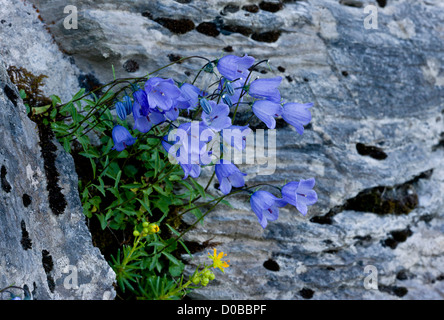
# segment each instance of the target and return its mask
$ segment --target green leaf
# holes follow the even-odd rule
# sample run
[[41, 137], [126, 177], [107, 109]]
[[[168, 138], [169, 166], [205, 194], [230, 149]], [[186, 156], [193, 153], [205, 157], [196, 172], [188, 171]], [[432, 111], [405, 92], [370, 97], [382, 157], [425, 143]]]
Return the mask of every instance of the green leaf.
[[191, 176], [190, 179], [198, 192], [199, 192], [200, 196], [204, 198], [204, 199], [206, 198], [206, 194], [204, 188], [196, 181]]

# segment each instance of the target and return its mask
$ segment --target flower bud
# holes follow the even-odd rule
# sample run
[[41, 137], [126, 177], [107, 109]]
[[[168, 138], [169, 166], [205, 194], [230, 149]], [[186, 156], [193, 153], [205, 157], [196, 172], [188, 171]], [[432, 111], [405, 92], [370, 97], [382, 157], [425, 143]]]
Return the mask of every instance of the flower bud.
[[235, 95], [233, 94], [235, 93], [231, 83], [227, 81], [225, 84], [225, 86], [227, 93], [231, 96]]
[[150, 224], [148, 228], [150, 234], [151, 233], [158, 233], [159, 231], [160, 230], [158, 225], [154, 223]]
[[139, 231], [135, 230], [133, 233], [133, 236], [138, 237], [140, 235]]
[[149, 223], [145, 221], [142, 223], [142, 227], [145, 228], [147, 228], [149, 225]]
[[227, 97], [228, 96], [224, 94], [223, 96], [222, 94], [222, 98], [223, 102], [231, 108], [233, 104], [232, 103], [231, 98]]
[[210, 114], [212, 110], [212, 108], [209, 102], [204, 98], [203, 97], [200, 101], [200, 104], [203, 110], [206, 114]]
[[200, 283], [201, 279], [200, 277], [196, 276], [194, 277], [193, 277], [191, 281], [192, 281], [192, 283], [196, 285]]
[[203, 278], [201, 281], [201, 285], [203, 286], [207, 286], [209, 282], [209, 279], [207, 278]]
[[115, 104], [116, 112], [118, 116], [121, 120], [125, 120], [127, 115], [127, 113], [124, 104], [122, 102], [118, 102]]

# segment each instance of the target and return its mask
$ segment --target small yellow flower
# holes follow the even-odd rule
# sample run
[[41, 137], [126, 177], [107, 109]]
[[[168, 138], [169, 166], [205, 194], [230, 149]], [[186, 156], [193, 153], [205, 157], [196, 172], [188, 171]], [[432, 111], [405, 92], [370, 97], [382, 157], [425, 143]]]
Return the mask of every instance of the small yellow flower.
[[[229, 267], [228, 263], [225, 261], [220, 260], [225, 256], [227, 255], [222, 252], [221, 251], [218, 255], [217, 252], [217, 251], [214, 247], [214, 253], [212, 256], [209, 252], [209, 258], [213, 260], [213, 268], [219, 268], [223, 273], [225, 268]], [[229, 262], [230, 262], [230, 260], [226, 260]]]
[[149, 232], [152, 233], [158, 233], [159, 231], [160, 230], [158, 225], [153, 223], [151, 224], [150, 224], [148, 228], [149, 228]]

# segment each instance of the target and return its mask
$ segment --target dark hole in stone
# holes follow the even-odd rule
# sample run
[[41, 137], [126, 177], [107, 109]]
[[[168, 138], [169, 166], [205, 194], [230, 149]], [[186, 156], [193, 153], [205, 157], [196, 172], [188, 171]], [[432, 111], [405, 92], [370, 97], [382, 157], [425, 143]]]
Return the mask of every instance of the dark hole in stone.
[[192, 2], [192, 0], [174, 0], [177, 2], [183, 4], [187, 4]]
[[46, 273], [50, 273], [52, 271], [53, 267], [54, 266], [52, 257], [48, 251], [46, 250], [42, 250], [42, 264]]
[[186, 71], [184, 72], [186, 76], [190, 76], [191, 74], [191, 72], [190, 71]]
[[32, 202], [32, 197], [27, 194], [23, 194], [22, 199], [24, 207], [28, 207]]
[[362, 212], [372, 212], [378, 214], [407, 214], [418, 205], [418, 197], [416, 192], [410, 184], [406, 183], [395, 187], [377, 187], [361, 191], [356, 197], [349, 199], [344, 207], [345, 210], [352, 210]]
[[263, 263], [263, 266], [268, 270], [276, 272], [280, 270], [279, 264], [275, 261], [271, 259], [269, 259]]
[[11, 190], [12, 189], [10, 184], [9, 183], [6, 178], [7, 172], [6, 166], [2, 165], [0, 174], [1, 182], [1, 186], [3, 190], [7, 193], [9, 193]]
[[157, 18], [159, 19], [155, 19], [155, 21], [172, 32], [178, 34], [184, 34], [194, 29], [195, 25], [193, 21], [189, 19], [179, 19], [161, 18]]
[[[171, 63], [172, 62], [176, 62], [180, 60], [181, 59], [183, 58], [179, 55], [175, 54], [169, 54], [167, 55]], [[178, 62], [178, 64], [180, 64], [183, 62]]]
[[373, 146], [368, 146], [361, 143], [357, 143], [356, 146], [357, 152], [361, 155], [365, 156], [369, 156], [377, 160], [383, 160], [387, 158], [387, 155], [381, 148]]
[[238, 5], [233, 4], [229, 4], [225, 6], [221, 14], [225, 15], [230, 13], [234, 13], [238, 11], [240, 10], [238, 9], [240, 9]]
[[[79, 75], [78, 80], [79, 85], [81, 88], [85, 88], [85, 93], [91, 92], [96, 89], [97, 89], [102, 86], [102, 85], [98, 79], [92, 74], [83, 74]], [[100, 95], [102, 93], [99, 91], [95, 91], [96, 95]]]
[[215, 189], [217, 189], [221, 186], [220, 185], [219, 183], [215, 183], [214, 186]]
[[387, 0], [376, 0], [376, 1], [380, 7], [385, 7], [387, 3]]
[[271, 31], [267, 32], [259, 33], [255, 33], [252, 35], [252, 39], [256, 41], [270, 43], [276, 42], [279, 38], [281, 34], [281, 32], [279, 31]]
[[330, 266], [326, 267], [326, 269], [330, 271], [335, 271], [335, 268]]
[[54, 214], [58, 215], [64, 213], [67, 203], [65, 198], [61, 191], [62, 190], [59, 185], [59, 174], [56, 167], [56, 157], [57, 146], [53, 143], [54, 135], [50, 125], [46, 125], [41, 121], [37, 121], [37, 125], [39, 130], [39, 136], [40, 140], [39, 144], [41, 148], [41, 152], [44, 163], [44, 167], [47, 184], [48, 198], [49, 206]]
[[262, 1], [259, 5], [260, 9], [266, 11], [273, 12], [273, 13], [278, 11], [282, 9], [283, 8], [283, 4], [280, 2], [272, 2]]
[[311, 299], [313, 296], [315, 292], [311, 289], [304, 287], [303, 289], [299, 291], [299, 294], [305, 299]]
[[13, 103], [15, 107], [17, 107], [17, 103], [18, 97], [13, 89], [11, 88], [7, 85], [5, 85], [4, 90], [5, 93], [9, 100]]
[[242, 8], [242, 10], [249, 11], [247, 12], [253, 13], [257, 13], [259, 11], [259, 7], [258, 6], [253, 4], [254, 5], [244, 5]]
[[146, 11], [145, 11], [140, 14], [143, 14], [141, 15], [150, 19], [153, 19], [153, 17], [151, 13], [152, 12]]
[[341, 74], [345, 77], [347, 77], [349, 75], [347, 71], [342, 71]]
[[7, 21], [3, 19], [2, 19], [0, 22], [2, 24], [3, 24]]
[[396, 296], [401, 297], [405, 296], [408, 292], [408, 289], [404, 287], [393, 287], [393, 292]]
[[277, 71], [284, 72], [285, 72], [286, 69], [284, 67], [280, 66], [279, 65], [277, 69], [279, 70]]
[[228, 52], [233, 52], [234, 51], [232, 47], [233, 46], [226, 46], [228, 47], [224, 47], [223, 50], [223, 51]]
[[218, 29], [216, 24], [212, 22], [201, 22], [196, 28], [196, 29], [198, 32], [209, 36], [216, 37], [220, 34], [220, 31]]
[[412, 278], [412, 276], [409, 272], [405, 270], [402, 270], [397, 273], [396, 278], [397, 279], [401, 281], [408, 280], [410, 278]]
[[440, 275], [435, 279], [438, 281], [444, 281], [444, 274], [442, 274]]
[[304, 77], [303, 80], [305, 82], [309, 82], [309, 79]]
[[363, 7], [363, 3], [361, 1], [355, 0], [340, 0], [340, 4], [352, 7], [360, 8]]
[[135, 72], [139, 70], [139, 66], [138, 62], [132, 59], [128, 59], [123, 65], [124, 70], [130, 73]]
[[29, 239], [29, 234], [27, 230], [26, 229], [26, 225], [23, 219], [21, 222], [21, 229], [22, 233], [21, 244], [23, 249], [25, 250], [32, 249], [32, 242], [30, 238]]
[[248, 36], [252, 34], [252, 29], [244, 26], [236, 25], [226, 25], [224, 26], [223, 27], [223, 31], [230, 33], [239, 33], [245, 36]]
[[394, 231], [390, 232], [391, 237], [384, 240], [383, 245], [386, 246], [390, 247], [391, 249], [395, 249], [399, 243], [405, 242], [409, 236], [410, 237], [413, 234], [409, 227], [408, 229]]
[[54, 265], [52, 257], [48, 251], [46, 250], [42, 250], [42, 264], [46, 274], [48, 286], [51, 292], [54, 292], [55, 286], [55, 282], [51, 274], [51, 272], [53, 269]]
[[292, 82], [293, 80], [290, 76], [286, 76], [286, 78], [288, 82]]

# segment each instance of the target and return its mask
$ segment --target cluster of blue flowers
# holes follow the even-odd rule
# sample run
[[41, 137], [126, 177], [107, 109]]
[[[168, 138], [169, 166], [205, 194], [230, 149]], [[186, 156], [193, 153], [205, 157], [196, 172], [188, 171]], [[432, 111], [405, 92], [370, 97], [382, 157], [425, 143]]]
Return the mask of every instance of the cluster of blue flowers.
[[[127, 96], [115, 105], [118, 117], [123, 120], [132, 113], [134, 120], [134, 129], [143, 133], [150, 131], [153, 126], [177, 120], [181, 110], [188, 113], [192, 111], [197, 112], [202, 109], [200, 121], [187, 122], [176, 126], [174, 139], [163, 137], [162, 144], [165, 149], [184, 170], [184, 180], [189, 176], [196, 178], [200, 176], [202, 166], [215, 163], [215, 174], [219, 182], [221, 192], [228, 195], [233, 188], [245, 187], [244, 174], [232, 162], [221, 158], [214, 162], [208, 147], [215, 135], [229, 130], [242, 138], [224, 142], [240, 150], [246, 147], [246, 137], [251, 131], [248, 125], [242, 126], [233, 125], [233, 120], [229, 117], [230, 109], [242, 103], [245, 97], [250, 97], [250, 105], [255, 116], [265, 123], [270, 130], [276, 127], [276, 118], [281, 117], [296, 129], [299, 134], [303, 134], [304, 128], [311, 120], [310, 110], [312, 103], [303, 104], [283, 101], [278, 88], [282, 80], [281, 77], [251, 80], [251, 70], [255, 62], [253, 57], [246, 55], [242, 57], [228, 55], [214, 62], [221, 76], [218, 82], [218, 88], [210, 95], [192, 84], [184, 83], [179, 86], [173, 80], [154, 77], [147, 80], [144, 87], [133, 92], [133, 101]], [[282, 199], [266, 191], [260, 189], [252, 194], [250, 200], [251, 206], [263, 228], [266, 228], [267, 222], [278, 219], [278, 208], [290, 204], [296, 207], [303, 215], [307, 215], [307, 206], [312, 205], [317, 201], [317, 195], [313, 188], [316, 181], [312, 178], [307, 180], [293, 181], [280, 188]], [[115, 150], [121, 151], [137, 141], [125, 127], [118, 125], [113, 128], [112, 136]], [[213, 72], [213, 61], [207, 65], [206, 71]]]

